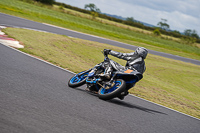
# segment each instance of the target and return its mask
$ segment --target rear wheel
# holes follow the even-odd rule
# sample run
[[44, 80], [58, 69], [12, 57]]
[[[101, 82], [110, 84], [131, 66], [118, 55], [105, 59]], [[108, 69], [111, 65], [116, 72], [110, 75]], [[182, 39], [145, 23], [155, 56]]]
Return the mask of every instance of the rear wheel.
[[109, 100], [118, 96], [126, 89], [126, 83], [125, 81], [121, 79], [116, 79], [118, 80], [114, 81], [114, 86], [110, 88], [107, 88], [107, 87], [105, 84], [103, 88], [102, 86], [98, 92], [98, 97], [103, 100]]
[[78, 87], [86, 83], [86, 79], [89, 73], [90, 72], [82, 72], [72, 77], [68, 82], [68, 86], [74, 88], [74, 87]]

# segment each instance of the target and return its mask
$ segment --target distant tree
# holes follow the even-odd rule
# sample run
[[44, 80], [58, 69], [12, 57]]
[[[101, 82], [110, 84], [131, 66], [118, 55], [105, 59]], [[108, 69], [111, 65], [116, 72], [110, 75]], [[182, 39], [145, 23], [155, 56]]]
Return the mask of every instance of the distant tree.
[[45, 4], [51, 5], [56, 1], [54, 0], [34, 0]]
[[127, 16], [126, 21], [133, 22], [135, 21], [133, 17], [128, 17]]
[[195, 30], [194, 29], [191, 35], [191, 37], [196, 37], [194, 38], [200, 39], [200, 37], [199, 36]]
[[160, 36], [161, 35], [161, 31], [160, 33], [159, 29], [156, 29], [153, 31], [154, 35]]
[[184, 31], [184, 35], [189, 36], [191, 36], [192, 32], [192, 30], [191, 29], [187, 29]]
[[86, 11], [88, 9], [93, 12], [101, 13], [100, 9], [96, 7], [96, 5], [92, 3], [88, 4], [86, 4], [85, 7]]
[[184, 31], [184, 35], [191, 37], [193, 37], [199, 39], [199, 35], [197, 34], [196, 30], [187, 29]]
[[160, 28], [165, 30], [169, 30], [170, 26], [166, 23], [168, 21], [165, 19], [161, 19], [161, 22], [157, 22], [159, 23], [157, 24]]

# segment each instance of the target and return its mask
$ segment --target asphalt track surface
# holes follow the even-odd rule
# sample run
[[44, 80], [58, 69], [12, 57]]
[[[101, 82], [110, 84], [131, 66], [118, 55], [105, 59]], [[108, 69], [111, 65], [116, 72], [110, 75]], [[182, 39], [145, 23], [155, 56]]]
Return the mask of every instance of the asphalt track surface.
[[[135, 46], [119, 42], [103, 38], [91, 35], [78, 32], [66, 29], [53, 26], [36, 22], [9, 15], [1, 13], [0, 14], [0, 25], [15, 27], [27, 28], [39, 30], [58, 34], [65, 35], [72, 37], [79, 38], [87, 40], [95, 41], [97, 42], [104, 43], [116, 46], [121, 47], [128, 49], [133, 49], [134, 51], [137, 47]], [[164, 57], [182, 61], [184, 62], [188, 62], [193, 64], [200, 65], [200, 61], [198, 60], [191, 59], [178, 56], [161, 52], [153, 51], [154, 50], [149, 50], [149, 53], [156, 55], [162, 56]]]
[[6, 46], [0, 44], [0, 133], [49, 133], [96, 133], [142, 133], [200, 133], [200, 120], [186, 115], [155, 104], [133, 96], [129, 95], [122, 101], [118, 99], [114, 99], [109, 101], [104, 101], [97, 98], [96, 96], [84, 91], [84, 87], [85, 86], [73, 89], [67, 86], [67, 82], [73, 73], [54, 66], [24, 54]]

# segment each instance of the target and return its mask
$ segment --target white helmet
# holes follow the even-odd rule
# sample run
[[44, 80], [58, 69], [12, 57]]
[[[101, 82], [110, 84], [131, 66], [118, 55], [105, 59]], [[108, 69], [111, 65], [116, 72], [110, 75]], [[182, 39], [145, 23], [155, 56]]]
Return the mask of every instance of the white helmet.
[[136, 54], [144, 59], [145, 59], [148, 53], [148, 50], [146, 48], [142, 47], [138, 47], [135, 52]]

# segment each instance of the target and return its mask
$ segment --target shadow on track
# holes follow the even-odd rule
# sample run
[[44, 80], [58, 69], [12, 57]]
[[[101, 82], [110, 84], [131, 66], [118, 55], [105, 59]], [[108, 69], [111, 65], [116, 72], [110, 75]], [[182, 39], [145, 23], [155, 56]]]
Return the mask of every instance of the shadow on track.
[[[157, 113], [167, 115], [167, 114], [162, 112], [146, 108], [141, 106], [135, 105], [131, 103], [128, 103], [128, 102], [117, 99], [114, 99], [106, 101], [107, 102], [118, 105], [125, 107], [136, 109], [146, 112], [154, 114]], [[97, 94], [95, 93], [89, 92], [83, 89], [76, 87], [78, 88], [72, 88], [79, 91], [85, 92], [96, 97], [97, 97]]]
[[143, 111], [154, 114], [157, 113], [167, 115], [167, 114], [162, 112], [150, 109], [136, 105], [130, 104], [132, 103], [127, 103], [127, 102], [116, 99], [113, 99], [109, 101], [111, 103], [122, 106], [126, 107], [131, 108], [137, 109]]

